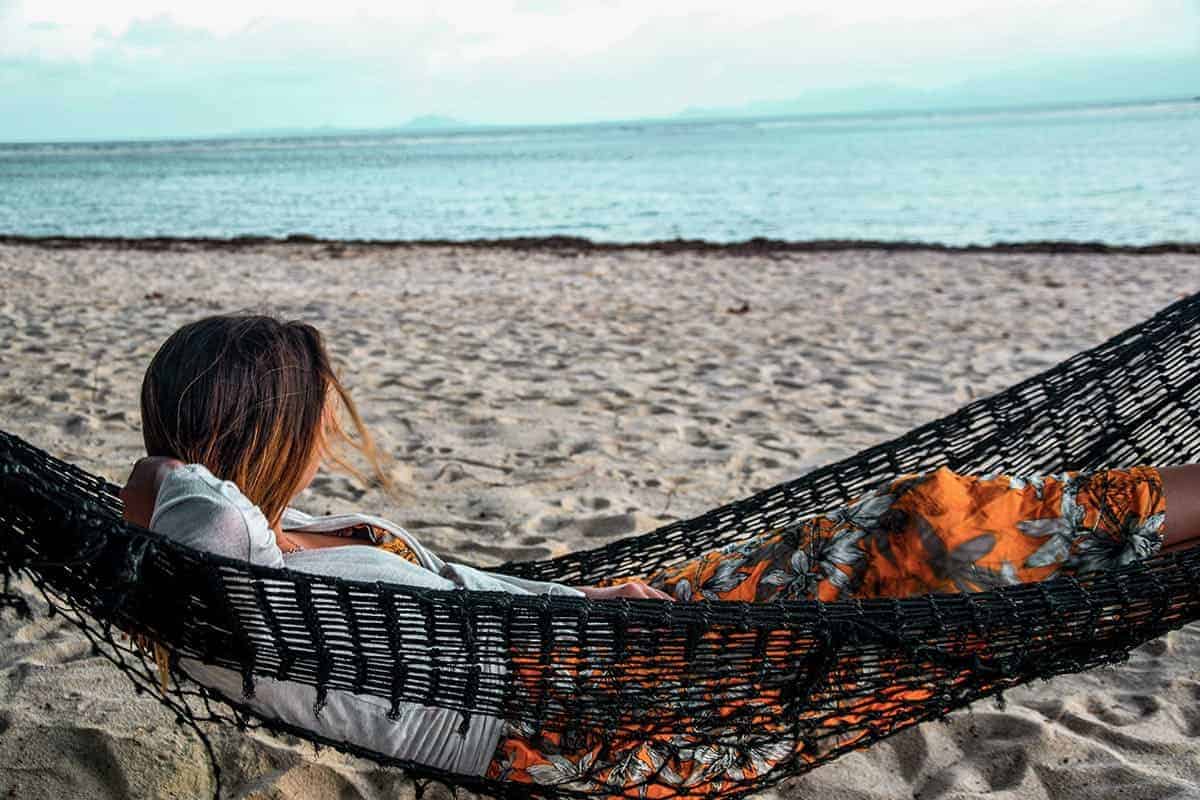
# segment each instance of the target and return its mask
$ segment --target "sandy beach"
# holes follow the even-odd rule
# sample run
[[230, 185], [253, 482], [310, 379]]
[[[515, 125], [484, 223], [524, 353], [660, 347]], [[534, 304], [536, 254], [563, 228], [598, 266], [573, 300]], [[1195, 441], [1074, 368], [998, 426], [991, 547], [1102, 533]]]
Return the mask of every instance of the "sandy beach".
[[[0, 428], [119, 483], [142, 452], [137, 400], [142, 373], [158, 345], [180, 324], [212, 313], [260, 309], [322, 328], [368, 425], [395, 460], [394, 474], [408, 500], [361, 489], [349, 476], [322, 474], [296, 504], [312, 514], [366, 509], [397, 521], [443, 554], [485, 564], [558, 555], [643, 531], [752, 493], [901, 433], [1090, 347], [1200, 287], [1200, 253], [1129, 254], [911, 250], [658, 250], [426, 246], [392, 247], [302, 242], [214, 247], [195, 242], [140, 249], [110, 244], [55, 246], [0, 242]], [[867, 798], [1200, 798], [1200, 628], [1191, 626], [1135, 651], [1128, 664], [1011, 691], [1003, 708], [990, 703], [905, 733], [762, 793], [762, 797]], [[151, 699], [139, 696], [62, 620], [39, 613], [33, 621], [0, 618], [0, 798], [196, 798], [212, 791], [202, 746]], [[213, 732], [229, 798], [402, 798], [413, 791], [403, 774], [292, 741], [226, 730]]]

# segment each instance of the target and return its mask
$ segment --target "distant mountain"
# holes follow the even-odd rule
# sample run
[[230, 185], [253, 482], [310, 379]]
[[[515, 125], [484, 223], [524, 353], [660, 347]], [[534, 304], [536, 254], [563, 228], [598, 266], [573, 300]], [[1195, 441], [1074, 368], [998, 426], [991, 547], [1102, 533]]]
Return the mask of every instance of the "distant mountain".
[[687, 118], [714, 118], [760, 116], [785, 116], [819, 113], [854, 113], [965, 109], [1079, 104], [1192, 98], [1200, 81], [1200, 59], [1200, 55], [1173, 59], [1050, 64], [965, 81], [936, 89], [918, 89], [885, 82], [834, 89], [809, 91], [790, 99], [754, 102], [734, 107], [690, 107], [676, 115]]
[[215, 138], [253, 139], [334, 136], [357, 132], [353, 129], [324, 125], [311, 127], [282, 127], [243, 129], [219, 135]]
[[471, 127], [472, 123], [446, 116], [429, 114], [415, 117], [399, 127], [407, 129], [438, 129]]
[[473, 123], [445, 116], [435, 115], [421, 115], [397, 126], [386, 128], [360, 128], [329, 126], [301, 127], [285, 127], [241, 130], [228, 134], [224, 138], [298, 138], [338, 136], [379, 133], [389, 131], [456, 129], [472, 127]]
[[696, 118], [704, 117], [751, 116], [785, 116], [809, 113], [829, 113], [912, 110], [926, 108], [939, 103], [938, 92], [906, 88], [890, 84], [873, 84], [854, 87], [808, 91], [792, 99], [760, 101], [734, 107], [689, 107], [677, 116]]

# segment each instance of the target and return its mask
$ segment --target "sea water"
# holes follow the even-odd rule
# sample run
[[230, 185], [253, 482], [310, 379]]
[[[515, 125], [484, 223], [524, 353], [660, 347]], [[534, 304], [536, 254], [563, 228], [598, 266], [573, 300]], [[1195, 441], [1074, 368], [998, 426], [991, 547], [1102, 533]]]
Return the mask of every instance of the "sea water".
[[647, 121], [550, 127], [516, 127], [188, 140], [0, 145], [0, 234], [88, 236], [285, 236], [296, 233], [343, 239], [460, 239], [568, 235], [615, 242], [687, 238], [729, 242], [748, 238], [908, 240], [960, 244], [1039, 240], [1101, 241], [1122, 244], [1200, 240], [1200, 102], [1182, 102], [977, 112], [834, 115], [768, 119]]

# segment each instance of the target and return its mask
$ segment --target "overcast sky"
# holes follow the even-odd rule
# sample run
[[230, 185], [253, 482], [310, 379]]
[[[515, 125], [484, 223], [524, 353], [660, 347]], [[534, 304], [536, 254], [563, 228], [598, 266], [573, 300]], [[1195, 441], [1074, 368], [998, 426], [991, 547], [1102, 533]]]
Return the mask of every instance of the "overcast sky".
[[[550, 123], [667, 115], [691, 106], [719, 107], [796, 97], [808, 91], [884, 83], [929, 90], [1004, 74], [1035, 82], [1069, 66], [1137, 59], [1200, 58], [1200, 0], [821, 0], [653, 0], [476, 0], [312, 2], [308, 0], [0, 0], [0, 141], [190, 135], [279, 127], [374, 127], [395, 125], [417, 115], [438, 114], [486, 123]], [[1163, 96], [1150, 84], [1146, 96]]]

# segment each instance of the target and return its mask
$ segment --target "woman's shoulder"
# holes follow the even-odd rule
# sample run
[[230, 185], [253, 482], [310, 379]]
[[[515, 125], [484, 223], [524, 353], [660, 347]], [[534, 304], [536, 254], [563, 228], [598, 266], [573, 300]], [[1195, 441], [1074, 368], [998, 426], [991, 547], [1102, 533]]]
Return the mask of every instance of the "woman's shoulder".
[[155, 505], [156, 510], [168, 503], [175, 502], [194, 497], [207, 499], [219, 503], [225, 503], [248, 512], [256, 511], [261, 515], [261, 510], [246, 497], [234, 482], [217, 478], [205, 465], [198, 463], [187, 463], [172, 469], [163, 479], [159, 487]]
[[261, 510], [244, 495], [234, 482], [218, 478], [202, 464], [192, 463], [177, 467], [164, 477], [159, 487], [149, 528], [182, 544], [224, 556], [241, 559], [265, 566], [283, 566], [282, 554], [266, 519]]

